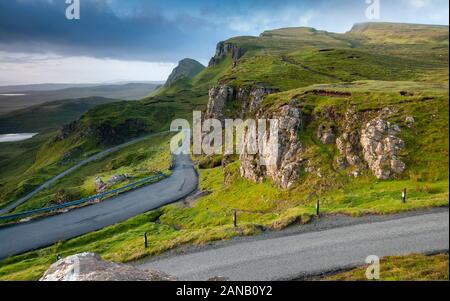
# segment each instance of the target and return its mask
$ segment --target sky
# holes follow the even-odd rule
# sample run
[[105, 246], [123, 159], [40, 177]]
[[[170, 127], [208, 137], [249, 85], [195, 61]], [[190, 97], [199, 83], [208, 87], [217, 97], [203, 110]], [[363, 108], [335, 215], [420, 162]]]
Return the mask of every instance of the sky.
[[[206, 64], [214, 53], [217, 42], [239, 35], [257, 35], [266, 30], [285, 27], [305, 26], [332, 32], [347, 32], [356, 22], [381, 21], [448, 25], [449, 13], [449, 0], [0, 0], [0, 85], [43, 83], [98, 83], [120, 81], [154, 81], [165, 80], [179, 60], [188, 57]], [[67, 20], [65, 11], [73, 1], [80, 1], [80, 19]], [[380, 14], [378, 20], [367, 19], [366, 10], [373, 1], [380, 1]]]

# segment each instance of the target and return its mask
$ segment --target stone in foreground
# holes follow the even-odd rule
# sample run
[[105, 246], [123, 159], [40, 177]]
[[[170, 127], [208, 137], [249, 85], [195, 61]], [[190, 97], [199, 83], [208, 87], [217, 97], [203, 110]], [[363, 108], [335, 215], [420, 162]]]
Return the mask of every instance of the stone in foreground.
[[143, 270], [129, 265], [110, 262], [102, 260], [99, 255], [92, 253], [83, 253], [68, 257], [57, 262], [51, 266], [40, 280], [41, 281], [175, 281], [176, 278], [155, 270]]

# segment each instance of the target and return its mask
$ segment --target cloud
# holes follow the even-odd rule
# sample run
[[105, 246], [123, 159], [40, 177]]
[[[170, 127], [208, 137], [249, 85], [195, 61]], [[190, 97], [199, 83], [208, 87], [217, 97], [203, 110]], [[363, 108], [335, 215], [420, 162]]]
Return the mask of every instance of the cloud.
[[415, 8], [422, 8], [428, 5], [429, 3], [429, 1], [425, 0], [410, 0], [410, 5]]
[[139, 61], [127, 61], [111, 59], [102, 59], [87, 57], [64, 57], [55, 55], [51, 56], [35, 54], [17, 53], [13, 54], [0, 52], [0, 84], [4, 85], [40, 83], [102, 83], [108, 81], [152, 81], [165, 80], [176, 65], [169, 63], [155, 63]]
[[198, 45], [206, 42], [207, 38], [204, 34], [209, 25], [203, 20], [179, 16], [172, 20], [162, 14], [151, 6], [141, 1], [129, 1], [128, 6], [118, 5], [118, 1], [106, 0], [81, 0], [81, 19], [68, 21], [65, 17], [65, 1], [37, 0], [1, 0], [0, 5], [0, 50], [13, 51], [22, 51], [26, 49], [31, 52], [40, 53], [51, 51], [68, 55], [85, 55], [97, 57], [109, 57], [123, 59], [158, 60], [171, 61], [179, 59], [180, 50], [188, 54], [207, 55], [205, 50], [197, 49], [194, 53], [192, 44]]

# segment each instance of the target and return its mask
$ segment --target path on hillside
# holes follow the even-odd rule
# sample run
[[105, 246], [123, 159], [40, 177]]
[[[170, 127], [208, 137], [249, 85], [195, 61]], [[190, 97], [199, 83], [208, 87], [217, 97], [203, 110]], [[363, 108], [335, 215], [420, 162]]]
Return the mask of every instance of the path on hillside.
[[73, 210], [66, 213], [26, 223], [8, 227], [0, 228], [0, 259], [32, 250], [48, 246], [56, 242], [70, 239], [126, 220], [140, 214], [177, 201], [187, 196], [196, 190], [198, 185], [198, 178], [192, 162], [187, 155], [176, 156], [174, 169], [170, 177], [149, 186], [125, 193], [97, 204]]
[[404, 255], [412, 253], [424, 253], [448, 250], [449, 246], [449, 211], [444, 209], [438, 212], [410, 216], [377, 222], [370, 222], [323, 230], [264, 239], [249, 238], [238, 242], [230, 242], [224, 245], [217, 247], [212, 246], [182, 255], [178, 254], [160, 257], [139, 265], [142, 268], [154, 268], [175, 276], [183, 280], [206, 280], [212, 277], [225, 277], [231, 280], [253, 280], [257, 281], [298, 279], [305, 275], [309, 275], [344, 268], [353, 267], [365, 264], [365, 259], [372, 254], [381, 257], [391, 255]]
[[83, 166], [94, 161], [101, 159], [121, 149], [145, 140], [145, 139], [169, 132], [162, 132], [135, 139], [125, 143], [108, 149], [98, 153], [94, 155], [79, 162], [73, 166], [54, 177], [47, 181], [42, 184], [26, 195], [15, 201], [9, 204], [0, 210], [0, 215], [3, 215], [13, 210], [20, 205], [24, 203], [41, 191], [49, 187], [59, 180]]

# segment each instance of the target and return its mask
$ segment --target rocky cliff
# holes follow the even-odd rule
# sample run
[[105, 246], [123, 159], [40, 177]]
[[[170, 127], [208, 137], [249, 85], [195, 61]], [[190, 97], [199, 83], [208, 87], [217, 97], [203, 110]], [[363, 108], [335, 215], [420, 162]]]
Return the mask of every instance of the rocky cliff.
[[228, 85], [218, 85], [213, 87], [209, 91], [209, 99], [206, 112], [206, 118], [214, 118], [222, 121], [226, 118], [242, 118], [246, 116], [253, 116], [259, 108], [265, 96], [280, 91], [273, 88], [261, 86], [241, 87], [236, 88]]
[[228, 55], [232, 58], [233, 62], [235, 62], [241, 58], [245, 53], [245, 50], [237, 45], [229, 42], [219, 42], [216, 48], [216, 52], [213, 58], [212, 57], [209, 63], [209, 67], [214, 66], [215, 66]]
[[184, 79], [191, 79], [194, 77], [203, 70], [206, 68], [202, 64], [197, 61], [192, 59], [187, 58], [182, 60], [178, 63], [178, 65], [172, 72], [168, 78], [165, 84], [165, 87], [170, 87], [176, 82], [179, 80]]

